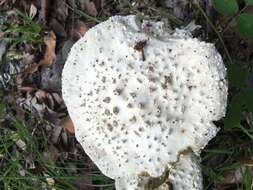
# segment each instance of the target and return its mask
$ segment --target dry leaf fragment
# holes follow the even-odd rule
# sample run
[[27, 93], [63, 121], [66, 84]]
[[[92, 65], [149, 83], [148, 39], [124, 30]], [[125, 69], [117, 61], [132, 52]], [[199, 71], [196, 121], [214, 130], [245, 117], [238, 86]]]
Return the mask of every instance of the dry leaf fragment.
[[239, 160], [243, 165], [251, 167], [253, 166], [253, 159], [245, 158], [246, 157], [242, 157], [238, 158], [238, 162]]
[[67, 147], [68, 145], [68, 136], [66, 130], [63, 130], [61, 134], [61, 138], [63, 145]]
[[35, 94], [36, 98], [40, 101], [42, 101], [42, 100], [47, 98], [48, 97], [48, 93], [45, 91], [39, 89]]
[[40, 89], [36, 91], [35, 96], [40, 103], [44, 103], [48, 108], [53, 109], [55, 105], [55, 102], [51, 94], [43, 90]]
[[37, 13], [37, 7], [33, 4], [32, 3], [30, 7], [29, 16], [32, 18], [34, 18]]
[[40, 18], [45, 24], [47, 22], [48, 14], [49, 4], [49, 0], [41, 0], [41, 5], [40, 14]]
[[84, 36], [84, 35], [89, 29], [89, 28], [85, 23], [81, 22], [79, 24], [78, 32], [80, 36], [80, 37]]
[[44, 175], [46, 178], [46, 180], [49, 186], [53, 186], [55, 184], [55, 180], [51, 177], [49, 176], [51, 175], [46, 174], [45, 172]]
[[134, 49], [141, 52], [142, 54], [142, 60], [145, 61], [144, 47], [146, 46], [147, 42], [147, 40], [142, 40], [144, 41], [137, 42], [135, 46], [134, 45]]
[[241, 182], [243, 178], [243, 174], [245, 170], [245, 166], [241, 166], [243, 167], [239, 167], [236, 169], [227, 173], [225, 173], [223, 182], [221, 183], [224, 184], [232, 184], [241, 183]]
[[19, 173], [23, 178], [26, 174], [26, 171], [24, 169], [20, 169], [19, 172]]
[[66, 20], [68, 16], [68, 7], [66, 2], [64, 1], [66, 0], [56, 0], [55, 5], [55, 13], [54, 13], [58, 21], [62, 22], [60, 23], [65, 23]]
[[59, 36], [64, 38], [68, 35], [67, 34], [65, 30], [65, 26], [58, 21], [57, 19], [53, 18], [52, 18], [49, 25], [53, 30], [57, 36]]
[[63, 102], [63, 100], [61, 96], [57, 93], [53, 93], [51, 94], [57, 104], [62, 104]]
[[66, 129], [66, 130], [72, 134], [76, 133], [75, 132], [73, 123], [69, 116], [65, 118], [61, 121], [61, 126]]
[[31, 66], [25, 69], [25, 72], [28, 74], [32, 74], [37, 72], [38, 70], [39, 65], [34, 65], [32, 66]]
[[0, 6], [4, 4], [6, 1], [7, 0], [0, 0]]
[[16, 144], [20, 149], [25, 150], [26, 150], [26, 144], [23, 140], [19, 139], [16, 141]]
[[22, 92], [29, 92], [27, 93], [32, 92], [36, 90], [36, 88], [29, 86], [21, 86], [17, 88], [19, 89], [18, 90]]
[[90, 26], [86, 23], [83, 22], [79, 20], [77, 20], [77, 21], [74, 28], [72, 29], [71, 34], [71, 35], [74, 40], [78, 40], [79, 39], [83, 36], [84, 36], [87, 31], [89, 30]]
[[2, 38], [3, 37], [5, 33], [1, 31], [0, 32], [0, 38]]
[[87, 5], [89, 6], [86, 6], [86, 7], [88, 14], [90, 14], [92, 16], [97, 16], [98, 14], [96, 7], [94, 3], [95, 2], [91, 2]]
[[98, 14], [98, 12], [94, 2], [90, 1], [85, 1], [85, 9], [89, 15], [93, 16], [97, 16]]
[[44, 38], [44, 42], [46, 46], [46, 50], [44, 56], [44, 58], [40, 61], [40, 65], [44, 66], [48, 66], [54, 63], [55, 62], [56, 54], [55, 56], [56, 41], [56, 37], [54, 32], [52, 31], [50, 31]]
[[223, 184], [233, 184], [240, 183], [242, 182], [244, 173], [246, 169], [246, 167], [249, 167], [252, 174], [253, 174], [253, 160], [250, 158], [241, 157], [237, 159], [242, 165], [234, 170], [229, 172], [225, 173], [224, 177]]
[[56, 144], [58, 142], [60, 135], [62, 131], [62, 127], [58, 126], [56, 126], [53, 131], [52, 133], [51, 142], [52, 140], [53, 144]]

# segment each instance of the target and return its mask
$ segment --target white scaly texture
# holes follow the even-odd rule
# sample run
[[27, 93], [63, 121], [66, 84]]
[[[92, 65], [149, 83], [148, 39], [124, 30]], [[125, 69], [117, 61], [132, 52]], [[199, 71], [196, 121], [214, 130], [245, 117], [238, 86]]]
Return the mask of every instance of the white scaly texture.
[[[143, 22], [135, 16], [115, 16], [102, 23], [97, 25], [91, 29], [73, 46], [63, 70], [62, 81], [62, 90], [64, 99], [74, 124], [76, 137], [83, 147], [85, 151], [104, 174], [116, 180], [116, 189], [129, 190], [154, 189], [154, 186], [150, 187], [150, 179], [162, 178], [176, 164], [188, 164], [188, 161], [181, 161], [180, 155], [191, 150], [198, 156], [200, 151], [218, 131], [213, 122], [224, 116], [226, 107], [227, 91], [226, 71], [221, 56], [216, 50], [213, 44], [202, 42], [195, 38], [190, 37], [185, 30], [178, 30], [168, 33], [162, 22]], [[202, 187], [192, 187], [192, 190], [198, 190]], [[175, 190], [182, 190], [179, 186]]]
[[195, 155], [191, 153], [187, 154], [184, 154], [180, 155], [180, 157], [179, 162], [176, 163], [170, 171], [169, 174], [169, 180], [172, 185], [173, 185], [173, 189], [178, 190], [202, 190], [203, 188], [202, 180], [202, 176], [198, 157]]

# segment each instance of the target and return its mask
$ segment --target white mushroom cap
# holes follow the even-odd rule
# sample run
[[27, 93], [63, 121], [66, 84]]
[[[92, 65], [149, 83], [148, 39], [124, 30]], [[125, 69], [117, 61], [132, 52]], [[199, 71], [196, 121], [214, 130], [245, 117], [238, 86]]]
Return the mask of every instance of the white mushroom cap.
[[224, 116], [226, 107], [227, 93], [226, 70], [220, 55], [212, 44], [202, 42], [195, 38], [191, 38], [184, 30], [177, 30], [173, 33], [168, 33], [162, 22], [142, 22], [135, 16], [115, 16], [89, 30], [73, 47], [63, 70], [62, 81], [62, 90], [64, 99], [74, 124], [76, 137], [86, 152], [103, 173], [109, 177], [115, 179], [118, 189], [140, 189], [140, 183], [147, 181], [143, 177], [155, 178], [163, 176], [170, 167], [177, 163], [181, 153], [190, 148], [197, 156], [200, 151], [218, 131], [213, 122]]

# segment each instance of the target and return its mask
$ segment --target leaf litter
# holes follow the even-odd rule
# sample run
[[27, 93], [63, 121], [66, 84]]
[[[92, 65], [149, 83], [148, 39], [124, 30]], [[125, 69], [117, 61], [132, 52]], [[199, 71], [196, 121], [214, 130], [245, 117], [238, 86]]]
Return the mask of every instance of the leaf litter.
[[[67, 176], [78, 176], [67, 183], [79, 190], [104, 189], [108, 187], [112, 188], [112, 181], [99, 175], [95, 177], [87, 177], [98, 171], [76, 141], [74, 137], [74, 127], [61, 97], [61, 71], [68, 53], [74, 42], [80, 38], [100, 20], [104, 20], [110, 16], [117, 14], [140, 14], [144, 12], [151, 17], [158, 19], [157, 14], [163, 10], [174, 13], [172, 15], [160, 14], [161, 18], [172, 18], [172, 25], [183, 22], [187, 24], [194, 18], [199, 18], [193, 3], [182, 1], [134, 1], [129, 5], [125, 1], [83, 0], [57, 0], [9, 1], [1, 0], [0, 5], [0, 23], [16, 24], [18, 30], [22, 19], [14, 10], [18, 9], [28, 17], [27, 36], [32, 35], [32, 26], [41, 27], [40, 39], [42, 43], [41, 47], [35, 46], [37, 42], [32, 39], [28, 42], [20, 43], [6, 42], [3, 39], [9, 26], [5, 24], [5, 28], [0, 28], [0, 79], [1, 93], [3, 90], [6, 109], [5, 117], [0, 120], [0, 133], [6, 136], [11, 132], [12, 136], [20, 130], [13, 130], [11, 118], [18, 117], [27, 123], [26, 127], [31, 135], [37, 139], [43, 159], [50, 162], [49, 166], [37, 164], [36, 155], [31, 151], [30, 142], [23, 138], [17, 138], [11, 147], [13, 155], [21, 155], [26, 152], [24, 165], [19, 171], [21, 176], [27, 176], [28, 171], [32, 171], [45, 177], [44, 187], [51, 189], [63, 184], [68, 188], [64, 181], [54, 178], [52, 173], [48, 173], [51, 167], [62, 168], [69, 166], [70, 170], [65, 169]], [[224, 32], [224, 40], [232, 54], [239, 61], [250, 61], [252, 56], [252, 42], [241, 38], [229, 27]], [[236, 169], [223, 173], [224, 181], [211, 185], [217, 189], [227, 189], [242, 181], [247, 166], [252, 169], [252, 159], [247, 157], [243, 159], [232, 159], [233, 162], [238, 162], [242, 165]], [[210, 38], [212, 32], [205, 21], [196, 19], [196, 22], [205, 27], [197, 30], [202, 38]], [[0, 152], [0, 169], [6, 167], [8, 154]], [[208, 15], [212, 18], [216, 18], [218, 14], [214, 12], [207, 1], [204, 1]], [[220, 28], [226, 28], [227, 20], [222, 17], [217, 24]], [[7, 37], [17, 37], [22, 36], [16, 31], [11, 31]], [[221, 158], [227, 158], [223, 155], [218, 158], [214, 156], [213, 163], [222, 163]], [[209, 148], [212, 149], [216, 142], [212, 142]], [[180, 21], [173, 23], [175, 19], [174, 14]], [[43, 141], [42, 134], [45, 134], [46, 141]], [[210, 163], [202, 162], [211, 168]], [[42, 143], [48, 145], [44, 149]], [[240, 139], [246, 137], [240, 134]], [[163, 9], [166, 4], [167, 8]], [[56, 170], [61, 172], [64, 170]]]

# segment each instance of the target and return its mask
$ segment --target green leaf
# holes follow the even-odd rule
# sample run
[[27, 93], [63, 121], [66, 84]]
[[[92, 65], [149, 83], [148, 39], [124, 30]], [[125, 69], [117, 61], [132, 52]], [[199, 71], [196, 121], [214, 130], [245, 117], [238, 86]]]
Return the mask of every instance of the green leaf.
[[252, 176], [253, 178], [251, 168], [247, 167], [246, 167], [243, 177], [243, 182], [244, 188], [242, 189], [248, 190], [252, 190]]
[[229, 109], [227, 115], [225, 119], [224, 126], [226, 129], [235, 128], [239, 126], [242, 118], [242, 96], [239, 94], [233, 97], [230, 103]]
[[248, 76], [248, 75], [247, 71], [243, 69], [240, 65], [236, 64], [229, 64], [228, 67], [228, 77], [230, 85], [235, 87], [239, 89], [243, 87], [247, 80]]
[[245, 0], [245, 3], [248, 5], [253, 5], [253, 0]]
[[253, 113], [253, 89], [249, 88], [248, 88], [244, 90], [244, 95], [245, 99], [244, 100], [246, 104], [247, 109], [251, 112]]
[[236, 28], [239, 33], [244, 37], [249, 38], [253, 38], [253, 14], [249, 13], [243, 13], [239, 15], [236, 18]]
[[215, 9], [220, 13], [226, 15], [232, 15], [236, 14], [239, 10], [239, 7], [236, 0], [213, 0], [213, 4]]

